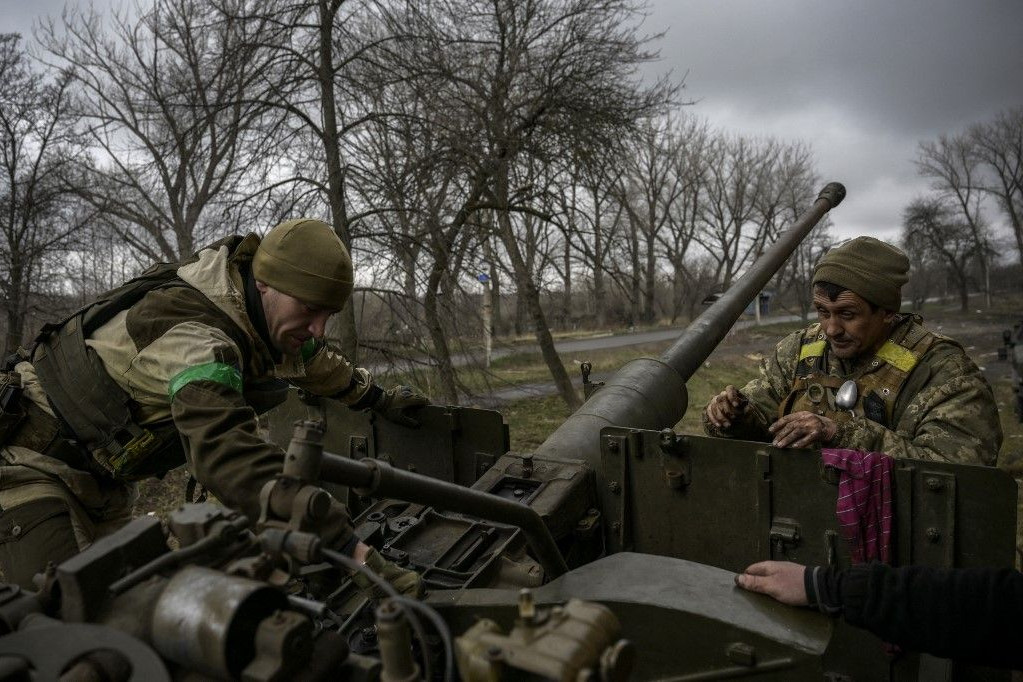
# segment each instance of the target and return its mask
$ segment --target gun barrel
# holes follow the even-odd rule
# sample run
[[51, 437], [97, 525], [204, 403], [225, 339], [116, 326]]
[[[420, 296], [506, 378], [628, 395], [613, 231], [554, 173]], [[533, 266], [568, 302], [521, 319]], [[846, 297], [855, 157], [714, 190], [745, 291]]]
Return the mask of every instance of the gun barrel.
[[689, 400], [685, 383], [725, 336], [750, 302], [762, 289], [821, 218], [844, 199], [846, 192], [841, 183], [833, 182], [826, 185], [811, 208], [804, 212], [723, 296], [699, 316], [659, 359], [641, 358], [627, 363], [598, 391], [557, 429], [537, 450], [537, 454], [564, 459], [582, 459], [597, 471], [600, 464], [599, 432], [604, 426], [622, 426], [646, 429], [659, 429], [673, 426], [684, 414]]
[[828, 211], [838, 205], [845, 196], [845, 187], [834, 181], [825, 186], [812, 206], [762, 254], [746, 273], [715, 302], [691, 323], [680, 337], [660, 358], [675, 369], [687, 381], [727, 334], [744, 310], [783, 265], [810, 231]]

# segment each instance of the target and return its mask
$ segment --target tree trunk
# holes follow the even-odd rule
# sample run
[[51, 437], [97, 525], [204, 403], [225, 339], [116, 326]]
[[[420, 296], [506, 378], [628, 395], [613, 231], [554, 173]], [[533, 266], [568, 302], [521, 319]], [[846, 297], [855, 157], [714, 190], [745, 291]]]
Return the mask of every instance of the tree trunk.
[[[992, 304], [990, 286], [990, 282], [989, 261], [988, 256], [985, 254], [981, 256], [980, 261], [982, 285], [984, 289], [985, 297], [985, 307], [990, 309]], [[985, 241], [984, 246], [986, 252], [987, 245]]]
[[445, 272], [444, 259], [438, 258], [431, 270], [424, 298], [424, 314], [428, 330], [433, 346], [441, 388], [442, 394], [448, 404], [455, 405], [459, 404], [457, 386], [449, 348], [444, 330], [441, 321], [441, 317], [438, 306], [438, 291]]
[[631, 273], [630, 282], [630, 303], [629, 326], [631, 327], [636, 325], [640, 318], [641, 278], [641, 272], [638, 237], [638, 227], [630, 217], [630, 236], [629, 240], [630, 246]]
[[14, 307], [8, 301], [8, 307], [6, 313], [7, 328], [5, 336], [4, 354], [3, 357], [7, 357], [17, 349], [20, 344], [22, 333], [19, 317]]
[[593, 302], [595, 310], [596, 327], [602, 330], [606, 325], [606, 313], [607, 309], [603, 268], [604, 249], [601, 229], [600, 214], [598, 209], [595, 219], [594, 228], [593, 261]]
[[969, 306], [968, 281], [965, 272], [960, 273], [956, 283], [960, 300], [960, 312], [964, 313], [968, 312]]
[[673, 273], [672, 280], [672, 305], [671, 324], [675, 324], [681, 313], [684, 294], [684, 276], [683, 262], [681, 258], [672, 258]]
[[484, 253], [487, 263], [491, 285], [492, 307], [492, 333], [497, 334], [501, 327], [501, 291], [499, 274], [499, 270], [491, 242], [491, 238], [488, 234], [483, 240]]
[[566, 329], [571, 329], [572, 311], [572, 284], [571, 259], [570, 238], [567, 232], [565, 236], [564, 253], [564, 276], [563, 280], [564, 284], [563, 311], [563, 324]]
[[[555, 348], [552, 336], [541, 306], [539, 293], [523, 257], [513, 231], [510, 219], [506, 210], [499, 210], [497, 216], [500, 237], [509, 256], [515, 277], [518, 290], [518, 297], [528, 310], [534, 329], [536, 339], [560, 395], [571, 410], [576, 410], [582, 403]], [[495, 190], [498, 206], [507, 208], [508, 190], [507, 166], [503, 164], [495, 175]]]
[[[344, 200], [344, 174], [339, 146], [339, 139], [334, 80], [333, 52], [331, 42], [334, 14], [326, 2], [319, 2], [319, 23], [318, 76], [322, 117], [322, 138], [328, 182], [328, 197], [334, 230], [351, 253], [351, 239]], [[339, 314], [340, 348], [352, 363], [357, 362], [358, 344], [353, 301], [350, 297]]]
[[24, 276], [24, 271], [19, 257], [15, 256], [11, 266], [7, 300], [5, 301], [7, 326], [3, 358], [12, 353], [20, 346], [24, 332], [26, 301], [29, 287], [23, 282]]
[[[644, 279], [643, 320], [649, 324], [655, 322], [656, 316], [654, 307], [656, 290], [656, 265], [655, 242], [652, 224], [647, 235], [646, 244]], [[652, 214], [650, 220], [654, 219]]]

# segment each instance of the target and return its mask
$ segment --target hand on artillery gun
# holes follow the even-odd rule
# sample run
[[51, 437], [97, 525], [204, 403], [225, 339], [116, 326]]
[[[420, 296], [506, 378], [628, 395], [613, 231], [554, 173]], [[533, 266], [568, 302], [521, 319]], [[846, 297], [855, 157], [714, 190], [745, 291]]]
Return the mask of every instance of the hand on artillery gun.
[[774, 447], [783, 448], [796, 448], [819, 447], [833, 440], [837, 432], [837, 423], [830, 418], [807, 411], [801, 411], [783, 416], [771, 425], [769, 431], [774, 437], [773, 443]]
[[748, 398], [732, 385], [728, 385], [723, 391], [713, 397], [705, 410], [705, 415], [710, 424], [720, 429], [726, 429], [732, 427], [732, 421], [745, 414], [749, 403]]
[[748, 566], [744, 572], [735, 576], [735, 584], [745, 590], [768, 595], [783, 603], [796, 606], [809, 604], [804, 578], [805, 566], [791, 562], [765, 561]]
[[380, 414], [385, 418], [394, 423], [411, 428], [417, 428], [420, 424], [410, 413], [414, 414], [418, 409], [431, 403], [429, 398], [410, 386], [399, 385], [383, 392], [372, 407], [374, 411]]
[[[422, 592], [422, 583], [420, 575], [412, 570], [402, 568], [396, 564], [387, 560], [372, 547], [361, 543], [356, 547], [354, 558], [393, 587], [396, 592], [402, 596], [413, 598], [421, 597]], [[375, 584], [361, 571], [354, 574], [352, 579], [358, 589], [371, 599], [381, 599], [388, 596], [380, 586]]]

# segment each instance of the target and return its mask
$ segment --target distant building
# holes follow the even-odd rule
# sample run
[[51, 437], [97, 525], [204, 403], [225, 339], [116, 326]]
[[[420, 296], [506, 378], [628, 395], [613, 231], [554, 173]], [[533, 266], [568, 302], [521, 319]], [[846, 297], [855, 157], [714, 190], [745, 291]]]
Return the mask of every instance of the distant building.
[[[756, 316], [755, 302], [759, 302], [760, 310], [760, 316], [763, 317], [770, 314], [770, 304], [771, 300], [774, 296], [774, 292], [769, 290], [763, 290], [755, 301], [751, 301], [742, 314], [754, 317]], [[704, 305], [709, 305], [717, 301], [723, 294], [723, 292], [709, 294], [700, 302]]]

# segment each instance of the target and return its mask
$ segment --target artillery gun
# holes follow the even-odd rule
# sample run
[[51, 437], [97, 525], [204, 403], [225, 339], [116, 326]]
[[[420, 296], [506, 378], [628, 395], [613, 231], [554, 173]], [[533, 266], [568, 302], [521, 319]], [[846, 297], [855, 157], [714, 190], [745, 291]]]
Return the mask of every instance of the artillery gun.
[[[817, 613], [785, 606], [733, 587], [733, 574], [752, 562], [770, 558], [822, 564], [849, 563], [835, 520], [836, 479], [814, 452], [777, 450], [767, 444], [678, 435], [671, 429], [687, 408], [686, 382], [730, 329], [740, 313], [822, 216], [841, 201], [845, 189], [832, 183], [787, 233], [661, 357], [628, 363], [533, 453], [509, 452], [507, 428], [498, 412], [439, 406], [425, 408], [414, 432], [360, 413], [292, 400], [273, 418], [271, 438], [290, 443], [282, 475], [264, 489], [256, 534], [239, 514], [207, 505], [186, 505], [171, 515], [166, 532], [155, 518], [140, 518], [42, 576], [39, 593], [0, 590], [0, 678], [47, 679], [67, 670], [132, 679], [447, 679], [708, 680], [738, 677], [795, 680], [1007, 679], [1007, 675], [906, 652], [892, 656], [878, 639]], [[1007, 565], [1013, 558], [1016, 486], [1008, 475], [995, 469], [907, 460], [895, 465], [896, 562], [951, 566]], [[389, 559], [420, 571], [429, 593], [421, 603], [391, 597], [378, 605], [363, 596], [342, 571], [348, 559], [322, 546], [316, 533], [326, 489], [349, 503], [359, 537]], [[168, 550], [165, 534], [172, 535], [178, 548]]]

